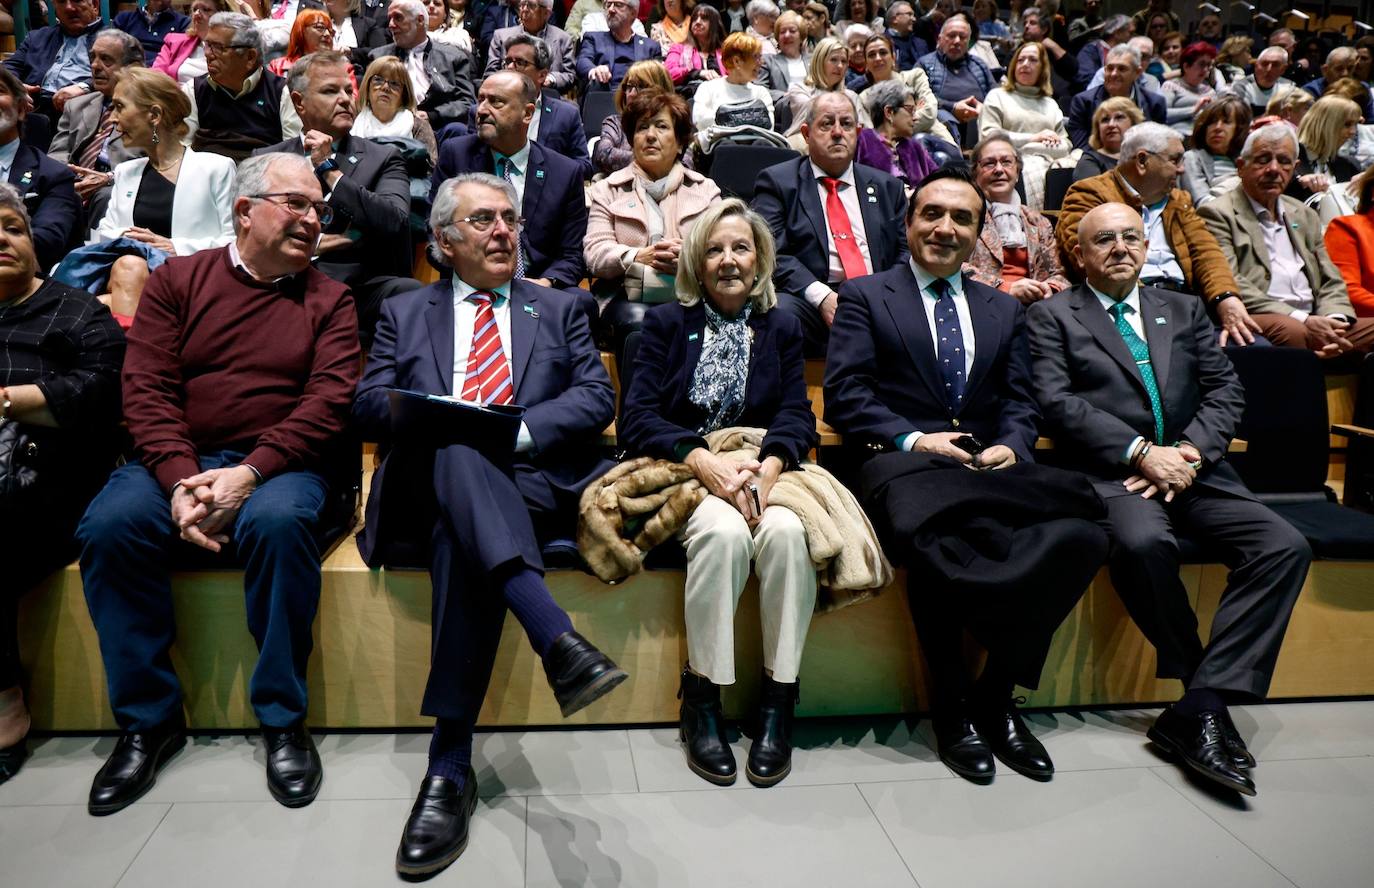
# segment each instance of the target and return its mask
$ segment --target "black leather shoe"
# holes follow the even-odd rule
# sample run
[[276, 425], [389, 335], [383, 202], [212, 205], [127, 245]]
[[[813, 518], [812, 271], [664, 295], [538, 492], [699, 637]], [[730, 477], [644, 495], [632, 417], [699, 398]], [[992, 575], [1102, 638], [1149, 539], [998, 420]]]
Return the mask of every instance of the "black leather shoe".
[[737, 768], [732, 749], [727, 740], [719, 687], [706, 678], [683, 670], [679, 695], [682, 701], [680, 712], [680, 739], [684, 745], [689, 768], [700, 777], [716, 785], [727, 786], [733, 784], [737, 777]]
[[995, 775], [995, 761], [991, 751], [966, 714], [961, 712], [933, 719], [938, 756], [956, 774], [978, 784], [989, 784]]
[[451, 779], [435, 776], [426, 777], [405, 825], [396, 858], [396, 869], [403, 876], [415, 880], [430, 877], [451, 864], [462, 854], [468, 844], [470, 821], [477, 803], [477, 779], [474, 770], [469, 766], [461, 791]]
[[1164, 751], [1178, 758], [1183, 764], [1196, 773], [1225, 787], [1248, 796], [1256, 796], [1256, 788], [1252, 779], [1234, 764], [1231, 750], [1223, 739], [1222, 714], [1212, 711], [1205, 711], [1196, 716], [1181, 715], [1171, 707], [1164, 710], [1147, 733], [1147, 737]]
[[322, 764], [312, 737], [304, 725], [285, 728], [274, 728], [263, 725], [263, 734], [267, 753], [266, 760], [267, 783], [270, 793], [282, 805], [289, 808], [305, 807], [315, 800], [322, 782]]
[[1004, 709], [996, 711], [978, 713], [975, 718], [976, 731], [997, 759], [1015, 771], [1034, 780], [1047, 781], [1053, 777], [1054, 766], [1044, 747], [1027, 727], [1015, 705], [1015, 701], [1008, 701]]
[[17, 774], [23, 763], [28, 757], [28, 747], [27, 738], [23, 738], [13, 745], [0, 749], [0, 784], [4, 783]]
[[790, 773], [792, 752], [791, 737], [795, 703], [799, 700], [799, 683], [778, 683], [765, 673], [762, 680], [759, 721], [746, 763], [746, 776], [754, 786], [767, 787], [777, 784]]
[[575, 631], [565, 633], [556, 639], [543, 659], [547, 678], [565, 718], [573, 714], [609, 692], [628, 677], [627, 673]]
[[1246, 746], [1228, 712], [1220, 712], [1223, 735], [1223, 740], [1229, 750], [1232, 762], [1236, 767], [1247, 771], [1255, 767], [1257, 762]]
[[145, 794], [154, 786], [157, 773], [169, 759], [186, 744], [184, 721], [178, 719], [144, 732], [129, 732], [121, 735], [113, 751], [95, 777], [89, 794], [88, 812], [96, 817], [115, 813], [130, 805]]

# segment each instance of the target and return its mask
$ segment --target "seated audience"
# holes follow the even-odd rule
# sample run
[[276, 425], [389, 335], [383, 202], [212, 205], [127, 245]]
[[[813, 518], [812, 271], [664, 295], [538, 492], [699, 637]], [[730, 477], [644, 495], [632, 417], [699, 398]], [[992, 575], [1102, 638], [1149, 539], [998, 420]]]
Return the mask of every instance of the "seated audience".
[[48, 271], [60, 260], [77, 237], [82, 216], [81, 200], [75, 189], [75, 175], [66, 164], [48, 157], [37, 148], [22, 141], [20, 137], [28, 111], [25, 86], [8, 68], [0, 67], [0, 179], [14, 185], [23, 200], [30, 219], [30, 233], [40, 270]]
[[435, 136], [427, 119], [418, 113], [414, 92], [405, 63], [395, 57], [383, 57], [370, 63], [363, 78], [358, 112], [350, 133], [359, 138], [397, 137], [414, 139], [424, 145], [430, 155], [431, 163], [437, 162], [437, 145]]
[[113, 29], [98, 32], [90, 47], [90, 59], [93, 91], [68, 101], [65, 105], [48, 152], [51, 159], [66, 163], [76, 176], [75, 188], [88, 210], [88, 220], [98, 220], [107, 204], [113, 179], [112, 169], [123, 161], [140, 155], [141, 151], [129, 145], [123, 133], [119, 131], [113, 119], [111, 100], [120, 73], [126, 66], [142, 67], [144, 57], [142, 45], [129, 33]]
[[1145, 72], [1155, 77], [1161, 84], [1180, 75], [1180, 68], [1184, 36], [1176, 31], [1170, 31], [1155, 41], [1155, 53]]
[[1338, 217], [1330, 221], [1325, 230], [1324, 242], [1332, 263], [1340, 272], [1356, 315], [1363, 318], [1374, 317], [1374, 212], [1374, 166], [1352, 180], [1351, 188], [1358, 196], [1354, 214]]
[[1325, 359], [1351, 352], [1368, 353], [1374, 345], [1374, 318], [1357, 318], [1343, 278], [1327, 254], [1317, 213], [1284, 193], [1298, 163], [1298, 141], [1286, 124], [1269, 124], [1249, 134], [1237, 163], [1241, 186], [1203, 206], [1199, 212], [1220, 245], [1226, 261], [1236, 272], [1240, 297], [1263, 335], [1276, 346], [1307, 347]]
[[651, 15], [650, 38], [658, 42], [665, 59], [672, 45], [685, 42], [689, 38], [690, 16], [695, 4], [690, 0], [657, 0], [654, 11]]
[[[636, 62], [630, 69], [612, 96], [616, 113], [608, 115], [603, 121], [600, 136], [593, 155], [594, 165], [599, 172], [608, 175], [631, 164], [633, 152], [630, 136], [625, 133], [622, 120], [625, 109], [634, 96], [647, 90], [657, 90], [668, 93], [673, 92], [673, 84], [663, 63], [655, 61]], [[690, 155], [683, 155], [683, 162], [690, 166]]]
[[1235, 34], [1226, 39], [1218, 50], [1215, 61], [1215, 69], [1218, 75], [1217, 82], [1218, 89], [1223, 89], [1246, 76], [1246, 71], [1253, 66], [1254, 60], [1252, 53], [1253, 38], [1249, 35]]
[[1139, 54], [1130, 46], [1116, 46], [1110, 50], [1104, 67], [1103, 85], [1076, 95], [1073, 99], [1066, 117], [1066, 129], [1075, 148], [1087, 147], [1093, 113], [1096, 108], [1110, 97], [1125, 97], [1131, 99], [1148, 120], [1162, 124], [1166, 121], [1167, 108], [1165, 100], [1158, 94], [1141, 88], [1137, 82], [1140, 71]]
[[740, 33], [745, 31], [748, 26], [747, 14], [744, 0], [725, 0], [725, 4], [720, 8], [727, 33]]
[[[385, 17], [377, 18], [363, 12], [360, 0], [325, 0], [325, 9], [328, 13], [333, 27], [333, 40], [330, 48], [348, 55], [359, 73], [366, 67], [370, 50], [389, 42], [390, 35], [385, 26]], [[446, 10], [443, 0], [429, 0], [442, 10]], [[460, 26], [457, 30], [466, 38], [466, 33]]]
[[1282, 76], [1288, 64], [1288, 55], [1281, 47], [1270, 46], [1261, 51], [1254, 63], [1252, 73], [1231, 83], [1228, 90], [1243, 100], [1250, 107], [1252, 119], [1265, 115], [1271, 101], [1294, 88], [1293, 82]]
[[370, 51], [370, 60], [391, 56], [398, 57], [405, 63], [415, 95], [418, 111], [425, 115], [432, 129], [437, 132], [449, 123], [465, 120], [474, 100], [472, 55], [461, 48], [431, 39], [426, 31], [427, 13], [423, 4], [417, 0], [392, 0], [387, 12], [387, 22], [394, 41]]
[[[1291, 125], [1296, 130], [1300, 125], [1302, 120], [1316, 103], [1309, 92], [1301, 89], [1290, 89], [1279, 94], [1271, 100], [1261, 116], [1278, 118]], [[1261, 118], [1257, 117], [1252, 120], [1252, 129]]]
[[528, 138], [528, 128], [538, 96], [533, 80], [510, 69], [488, 76], [479, 89], [476, 117], [477, 133], [447, 140], [440, 146], [439, 160], [434, 171], [430, 195], [433, 201], [445, 181], [461, 173], [494, 173], [513, 184], [524, 221], [519, 231], [516, 277], [546, 287], [576, 290], [584, 276], [583, 245], [588, 224], [581, 167], [577, 162], [549, 150]]
[[774, 116], [772, 98], [768, 90], [755, 82], [761, 62], [760, 45], [758, 40], [747, 33], [730, 34], [722, 44], [721, 58], [726, 76], [700, 84], [694, 95], [692, 105], [692, 122], [699, 133], [715, 125], [732, 126], [744, 122], [760, 124], [766, 120], [767, 128], [772, 129]]
[[[975, 245], [986, 208], [980, 192], [963, 169], [946, 166], [918, 185], [906, 216], [909, 258], [878, 274], [843, 285], [825, 372], [825, 418], [856, 452], [891, 451], [871, 458], [862, 469], [864, 509], [882, 531], [888, 556], [908, 567], [908, 598], [927, 667], [937, 753], [956, 775], [986, 784], [995, 774], [994, 756], [1015, 771], [1037, 780], [1050, 780], [1055, 766], [1014, 705], [1014, 687], [1037, 687], [1054, 631], [1072, 609], [1107, 556], [1107, 535], [1095, 522], [1104, 511], [1082, 475], [1033, 465], [1038, 413], [1032, 389], [1023, 308], [1015, 299], [960, 274]], [[973, 682], [963, 659], [966, 630], [989, 652], [981, 674]], [[998, 547], [979, 543], [991, 532], [1003, 541]], [[980, 514], [975, 531], [958, 516]], [[913, 510], [916, 501], [935, 505]]]
[[[1328, 53], [1325, 64], [1321, 67], [1322, 75], [1304, 84], [1302, 88], [1318, 100], [1327, 95], [1331, 88], [1339, 80], [1352, 77], [1358, 58], [1356, 50], [1349, 46], [1338, 46]], [[1374, 122], [1374, 98], [1366, 95], [1364, 101], [1358, 105], [1364, 122]]]
[[[1088, 88], [1094, 74], [1105, 67], [1112, 50], [1125, 46], [1133, 35], [1134, 28], [1129, 18], [1123, 15], [1113, 15], [1102, 23], [1098, 36], [1088, 40], [1080, 47], [1075, 50], [1078, 72], [1077, 88], [1080, 92]], [[1137, 68], [1143, 70], [1143, 60], [1137, 58]], [[1131, 79], [1132, 83], [1139, 75], [1139, 69]], [[1086, 28], [1083, 33], [1089, 33]]]
[[1216, 311], [1223, 346], [1229, 338], [1235, 345], [1248, 344], [1259, 329], [1248, 315], [1229, 262], [1193, 206], [1187, 193], [1175, 187], [1183, 170], [1183, 141], [1173, 129], [1148, 121], [1132, 127], [1123, 139], [1118, 165], [1111, 172], [1074, 183], [1067, 192], [1055, 231], [1062, 253], [1077, 276], [1083, 271], [1076, 263], [1077, 226], [1084, 213], [1104, 203], [1124, 203], [1140, 211], [1148, 238], [1145, 262], [1140, 277], [1145, 285], [1189, 293], [1204, 300], [1207, 307]]
[[561, 99], [557, 91], [548, 86], [550, 55], [548, 46], [538, 37], [523, 33], [512, 35], [507, 41], [503, 63], [504, 69], [519, 72], [533, 79], [539, 92], [529, 130], [529, 138], [554, 152], [577, 161], [582, 168], [584, 178], [590, 179], [594, 171], [587, 147], [588, 143], [584, 128], [580, 109], [573, 103]]
[[125, 338], [106, 309], [85, 292], [40, 277], [29, 217], [20, 193], [8, 183], [0, 186], [0, 343], [0, 417], [0, 440], [7, 449], [33, 443], [42, 449], [46, 461], [62, 470], [38, 474], [30, 484], [11, 484], [0, 496], [0, 533], [13, 556], [0, 600], [0, 785], [15, 776], [26, 758], [30, 719], [23, 692], [24, 676], [20, 659], [17, 616], [18, 598], [50, 573], [68, 564], [75, 555], [74, 530], [87, 504], [104, 483], [119, 456], [120, 376]]
[[829, 8], [818, 0], [811, 0], [805, 4], [801, 13], [805, 32], [805, 42], [808, 50], [814, 52], [816, 46], [820, 41], [833, 35]]
[[778, 52], [764, 55], [759, 82], [776, 95], [785, 94], [792, 84], [804, 82], [808, 71], [809, 51], [803, 46], [801, 18], [797, 13], [787, 10], [779, 16], [774, 27], [774, 35]]
[[[1304, 198], [1336, 182], [1347, 182], [1360, 172], [1353, 162], [1340, 154], [1341, 147], [1354, 137], [1361, 120], [1359, 106], [1349, 99], [1334, 95], [1328, 95], [1317, 100], [1303, 117], [1297, 128], [1296, 136], [1300, 146], [1297, 176], [1304, 177], [1297, 195]], [[1309, 175], [1321, 177], [1318, 181], [1306, 180]]]
[[668, 48], [664, 62], [673, 84], [689, 95], [702, 83], [724, 76], [724, 67], [721, 56], [721, 50], [726, 34], [721, 14], [713, 7], [702, 3], [694, 8], [691, 15], [688, 38]]
[[930, 51], [928, 44], [915, 34], [916, 16], [913, 3], [906, 0], [898, 0], [888, 5], [884, 16], [885, 34], [891, 41], [896, 54], [896, 68], [901, 71], [908, 71], [918, 67], [919, 59]]
[[1187, 46], [1181, 57], [1181, 75], [1163, 84], [1161, 92], [1167, 104], [1165, 122], [1186, 138], [1191, 135], [1196, 114], [1215, 98], [1216, 92], [1212, 82], [1216, 51], [1209, 43], [1200, 41]]
[[[512, 611], [542, 664], [563, 716], [570, 716], [615, 688], [627, 675], [576, 631], [545, 585], [541, 543], [572, 535], [581, 489], [612, 466], [599, 453], [599, 435], [614, 416], [614, 392], [581, 312], [561, 295], [520, 279], [515, 266], [519, 228], [518, 201], [510, 183], [486, 173], [466, 173], [442, 184], [430, 216], [433, 237], [453, 271], [452, 278], [387, 300], [353, 409], [354, 422], [366, 438], [380, 442], [381, 467], [374, 473], [359, 550], [368, 565], [384, 566], [399, 542], [413, 542], [428, 548], [433, 597], [432, 653], [421, 712], [436, 718], [425, 777], [405, 825], [395, 860], [399, 873], [414, 879], [434, 874], [464, 853], [479, 789], [472, 763], [473, 732], [490, 680], [507, 611]], [[518, 405], [526, 409], [511, 453], [488, 452], [457, 444], [435, 448], [392, 438], [388, 392], [395, 388], [460, 398], [485, 405]], [[423, 539], [406, 541], [406, 527], [415, 528]]]
[[1286, 27], [1277, 29], [1270, 33], [1268, 45], [1284, 49], [1288, 60], [1283, 76], [1295, 84], [1300, 85], [1305, 84], [1316, 76], [1311, 70], [1309, 59], [1305, 57], [1300, 58], [1297, 49], [1297, 40], [1292, 30]]
[[[605, 11], [602, 0], [575, 0], [562, 27], [576, 40], [581, 41], [587, 34], [609, 31], [608, 18]], [[647, 32], [638, 18], [634, 18], [630, 31], [641, 36], [647, 36]], [[743, 10], [741, 5], [740, 14], [742, 22]], [[731, 0], [731, 2], [741, 2], [741, 0]], [[743, 29], [742, 23], [739, 30]]]
[[277, 75], [284, 78], [298, 60], [304, 56], [325, 49], [331, 49], [334, 41], [334, 26], [328, 13], [322, 10], [312, 9], [302, 9], [297, 15], [292, 24], [285, 54], [268, 63], [268, 70]]
[[238, 13], [217, 13], [212, 17], [205, 41], [208, 73], [197, 77], [182, 87], [192, 104], [188, 121], [191, 147], [198, 151], [218, 153], [237, 161], [251, 154], [253, 150], [299, 135], [300, 127], [284, 79], [263, 67], [263, 45], [261, 36], [249, 17]]
[[1026, 306], [1070, 287], [1061, 267], [1053, 225], [1045, 216], [1020, 202], [1016, 190], [1022, 159], [1008, 135], [995, 132], [983, 138], [974, 150], [971, 159], [976, 183], [987, 200], [987, 219], [963, 271], [972, 279], [1008, 293]]
[[1250, 129], [1251, 115], [1247, 103], [1233, 93], [1222, 93], [1215, 98], [1196, 116], [1192, 130], [1192, 148], [1185, 153], [1185, 167], [1180, 186], [1190, 194], [1195, 207], [1199, 207], [1206, 201], [1237, 185], [1235, 161]]
[[1036, 43], [1021, 43], [1011, 55], [1008, 69], [1000, 88], [988, 93], [977, 118], [980, 141], [995, 132], [1003, 133], [1012, 143], [1021, 157], [1023, 186], [1030, 206], [1042, 209], [1046, 173], [1054, 161], [1068, 156], [1072, 149], [1065, 126], [1063, 112], [1053, 98], [1049, 57], [1044, 47]]
[[[176, 635], [171, 580], [174, 564], [236, 564], [244, 568], [247, 623], [260, 653], [249, 684], [250, 703], [263, 728], [268, 790], [286, 808], [311, 804], [322, 781], [322, 765], [307, 727], [307, 671], [321, 586], [319, 530], [328, 498], [327, 455], [343, 435], [360, 364], [356, 316], [347, 289], [309, 266], [313, 244], [331, 215], [309, 161], [297, 156], [277, 154], [247, 159], [240, 165], [233, 214], [236, 239], [226, 247], [168, 260], [149, 278], [130, 337], [123, 373], [123, 410], [137, 458], [118, 468], [87, 510], [77, 529], [83, 589], [99, 640], [114, 717], [122, 733], [91, 786], [87, 810], [95, 816], [119, 812], [151, 789], [161, 768], [187, 743], [181, 687], [169, 654]], [[232, 562], [220, 556], [227, 547], [235, 553]]]
[[757, 181], [753, 208], [766, 220], [777, 244], [778, 262], [773, 275], [780, 309], [801, 321], [807, 357], [824, 357], [836, 309], [838, 287], [845, 281], [886, 270], [907, 260], [907, 244], [901, 233], [907, 198], [901, 182], [888, 174], [854, 162], [859, 122], [856, 108], [845, 93], [821, 93], [809, 106], [800, 128], [809, 154], [763, 170]]
[[[1087, 280], [1083, 285], [1030, 308], [1027, 314], [1036, 398], [1064, 463], [1089, 475], [1105, 504], [1113, 546], [1109, 563], [1112, 583], [1138, 626], [1157, 651], [1156, 677], [1183, 681], [1183, 697], [1158, 715], [1147, 737], [1186, 771], [1243, 794], [1254, 796], [1253, 759], [1229, 714], [1228, 704], [1261, 701], [1267, 693], [1290, 613], [1302, 587], [1313, 554], [1302, 534], [1255, 499], [1225, 457], [1246, 402], [1233, 366], [1215, 342], [1206, 309], [1194, 297], [1146, 287], [1138, 277], [1147, 257], [1148, 235], [1135, 208], [1108, 202], [1082, 216], [1074, 255]], [[1179, 578], [1179, 529], [1209, 548], [1219, 549], [1230, 571], [1204, 648], [1188, 591]]]
[[1046, 51], [1051, 69], [1050, 84], [1061, 108], [1066, 107], [1076, 90], [1078, 67], [1076, 57], [1053, 38], [1052, 19], [1044, 15], [1038, 6], [1030, 6], [1022, 11], [1022, 42], [1027, 43], [1038, 42]]
[[849, 51], [838, 38], [826, 37], [817, 43], [812, 53], [807, 76], [803, 82], [791, 84], [786, 96], [795, 124], [803, 118], [809, 105], [818, 95], [829, 92], [844, 92], [855, 107], [860, 109], [860, 126], [866, 126], [871, 124], [857, 94], [845, 85], [845, 75]]
[[996, 0], [974, 0], [971, 6], [973, 21], [977, 28], [980, 39], [988, 41], [994, 45], [994, 49], [1000, 54], [1005, 52], [1010, 48], [1011, 34], [1006, 24], [999, 18]]
[[[894, 46], [889, 37], [883, 34], [873, 34], [864, 44], [866, 80], [865, 92], [873, 85], [896, 80], [910, 88], [915, 96], [917, 109], [913, 121], [918, 136], [931, 152], [940, 151], [952, 156], [959, 152], [949, 131], [937, 117], [938, 104], [929, 84], [925, 70], [918, 66], [912, 70], [899, 72], [895, 67], [896, 59]], [[867, 103], [863, 101], [861, 92], [861, 114], [867, 118]], [[861, 124], [865, 129], [873, 124], [861, 117]]]
[[662, 59], [659, 44], [633, 29], [636, 23], [634, 7], [626, 0], [606, 0], [604, 5], [608, 30], [583, 34], [576, 62], [576, 69], [579, 82], [587, 91], [614, 91], [631, 65], [638, 61]]
[[354, 299], [363, 345], [370, 345], [382, 301], [393, 294], [417, 286], [410, 276], [414, 260], [409, 236], [410, 180], [398, 149], [354, 136], [352, 70], [347, 55], [324, 49], [303, 58], [293, 67], [287, 83], [303, 127], [302, 137], [262, 149], [255, 153], [283, 152], [303, 155], [311, 162], [333, 213], [333, 220], [324, 225], [315, 252], [315, 267], [332, 279], [346, 285]]
[[[425, 0], [427, 14], [426, 25], [427, 33], [432, 40], [450, 45], [472, 54], [472, 37], [464, 26], [461, 11], [455, 22], [454, 11], [450, 8], [451, 0]], [[381, 45], [388, 41], [383, 38], [376, 45]]]
[[544, 86], [557, 93], [567, 93], [576, 86], [576, 62], [574, 41], [567, 32], [549, 22], [554, 0], [521, 0], [518, 10], [520, 23], [515, 26], [499, 29], [493, 34], [485, 74], [490, 74], [505, 67], [506, 53], [515, 37], [534, 38], [543, 42], [547, 53], [547, 63], [543, 66], [546, 72]]
[[100, 17], [98, 0], [54, 0], [55, 24], [31, 29], [14, 52], [3, 60], [3, 67], [18, 77], [24, 84], [34, 112], [55, 121], [66, 101], [89, 91], [91, 73], [88, 54], [91, 40], [105, 26]]
[[[1153, 58], [1154, 46], [1148, 37], [1133, 37], [1125, 43], [1139, 54], [1141, 61], [1141, 71], [1135, 82], [1137, 87], [1141, 90], [1161, 94], [1161, 81], [1153, 75], [1149, 73], [1147, 69], [1149, 61]], [[1098, 68], [1083, 91], [1095, 89], [1103, 84], [1105, 75], [1105, 68]]]
[[[712, 784], [731, 785], [738, 775], [721, 704], [721, 687], [736, 683], [734, 615], [752, 569], [758, 576], [763, 642], [763, 671], [755, 734], [746, 763], [746, 776], [755, 786], [776, 786], [791, 770], [791, 734], [800, 663], [817, 596], [817, 575], [802, 522], [794, 510], [770, 501], [774, 485], [785, 471], [798, 469], [818, 440], [805, 378], [801, 330], [794, 318], [777, 310], [772, 281], [773, 243], [765, 222], [736, 198], [707, 209], [683, 243], [680, 293], [675, 302], [656, 307], [646, 315], [633, 378], [618, 427], [630, 453], [686, 464], [707, 492], [677, 536], [687, 553], [685, 604], [687, 660], [682, 672], [680, 732], [690, 770]], [[712, 450], [705, 436], [729, 427], [765, 428], [757, 459], [738, 461]]]
[[208, 71], [204, 41], [208, 35], [211, 17], [220, 12], [238, 13], [239, 9], [234, 0], [193, 0], [190, 6], [190, 22], [183, 32], [165, 35], [162, 47], [150, 67], [172, 76], [182, 85], [188, 84]]
[[915, 118], [917, 111], [917, 99], [913, 91], [899, 80], [891, 79], [871, 86], [864, 93], [863, 100], [874, 126], [859, 130], [855, 156], [856, 162], [896, 177], [909, 189], [939, 166], [916, 137]]
[[1075, 167], [1073, 177], [1075, 182], [1110, 172], [1118, 165], [1121, 143], [1126, 133], [1132, 126], [1144, 122], [1144, 115], [1131, 99], [1123, 97], [1112, 97], [1101, 103], [1093, 113], [1092, 128], [1088, 146], [1084, 148]]
[[865, 49], [867, 42], [874, 34], [873, 30], [865, 24], [855, 23], [843, 28], [839, 33], [843, 34], [844, 41], [849, 51], [848, 58], [848, 67], [845, 73], [845, 85], [850, 89], [860, 93], [868, 85]]
[[144, 64], [151, 66], [161, 51], [168, 35], [185, 31], [191, 23], [190, 17], [173, 8], [172, 0], [146, 0], [141, 8], [118, 13], [112, 20], [112, 27], [134, 36], [142, 45], [145, 55]]
[[714, 181], [682, 166], [681, 159], [692, 132], [686, 103], [673, 93], [645, 89], [630, 100], [624, 115], [625, 128], [632, 134], [633, 158], [630, 164], [593, 184], [588, 191], [588, 220], [583, 252], [588, 274], [597, 279], [593, 288], [601, 297], [600, 327], [603, 337], [620, 357], [626, 336], [640, 326], [647, 305], [675, 299], [674, 286], [683, 239], [701, 213], [720, 200], [720, 190]]
[[976, 140], [976, 121], [985, 98], [996, 86], [992, 73], [982, 60], [969, 54], [971, 31], [968, 21], [960, 14], [946, 20], [940, 30], [935, 50], [920, 58], [920, 64], [928, 76], [930, 87], [938, 103], [938, 117], [964, 145]]
[[779, 7], [770, 0], [751, 0], [745, 10], [750, 23], [744, 34], [754, 38], [760, 43], [762, 55], [770, 55], [777, 52], [777, 46], [773, 39], [773, 31], [780, 12]]
[[865, 35], [865, 39], [873, 33], [883, 30], [885, 26], [882, 15], [876, 0], [840, 0], [835, 5], [835, 14], [836, 18], [835, 29], [838, 33], [848, 34], [850, 28], [855, 25], [862, 25], [871, 31]]
[[490, 49], [496, 31], [512, 27], [518, 27], [520, 23], [518, 7], [518, 0], [493, 0], [487, 3], [481, 13], [481, 21], [471, 35], [475, 41], [479, 56], [477, 69], [482, 69], [486, 56]]

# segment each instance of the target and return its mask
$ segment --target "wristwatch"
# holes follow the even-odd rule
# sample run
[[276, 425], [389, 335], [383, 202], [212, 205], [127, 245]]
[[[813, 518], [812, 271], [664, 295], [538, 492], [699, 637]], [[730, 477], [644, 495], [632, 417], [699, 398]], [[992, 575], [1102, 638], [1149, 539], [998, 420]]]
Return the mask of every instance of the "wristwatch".
[[321, 176], [331, 171], [338, 170], [339, 166], [334, 158], [331, 157], [314, 167], [314, 171], [317, 176]]
[[1225, 291], [1208, 300], [1208, 307], [1215, 309], [1223, 301], [1228, 298], [1240, 298], [1240, 294], [1233, 291]]

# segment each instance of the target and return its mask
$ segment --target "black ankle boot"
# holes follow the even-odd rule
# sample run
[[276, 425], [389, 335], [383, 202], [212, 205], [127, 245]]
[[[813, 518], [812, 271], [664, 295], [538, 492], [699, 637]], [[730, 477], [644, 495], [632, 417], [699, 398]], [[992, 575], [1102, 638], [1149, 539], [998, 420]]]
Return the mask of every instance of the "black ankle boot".
[[696, 774], [711, 783], [724, 786], [733, 784], [736, 780], [737, 770], [732, 750], [727, 740], [719, 687], [704, 677], [697, 676], [684, 667], [679, 695], [682, 701], [680, 712], [680, 738], [684, 745], [689, 767]]
[[799, 682], [787, 684], [777, 682], [765, 673], [762, 682], [757, 731], [747, 759], [746, 774], [751, 783], [762, 788], [777, 784], [790, 773], [792, 752], [791, 735], [795, 705], [799, 698]]

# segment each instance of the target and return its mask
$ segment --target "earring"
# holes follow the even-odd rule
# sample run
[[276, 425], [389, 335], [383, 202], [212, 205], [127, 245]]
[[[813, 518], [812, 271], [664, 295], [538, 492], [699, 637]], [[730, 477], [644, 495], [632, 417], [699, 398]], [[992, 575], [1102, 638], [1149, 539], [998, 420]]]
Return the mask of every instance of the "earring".
[[152, 127], [151, 140], [152, 144], [156, 145], [160, 143], [159, 137], [156, 124], [153, 124]]

